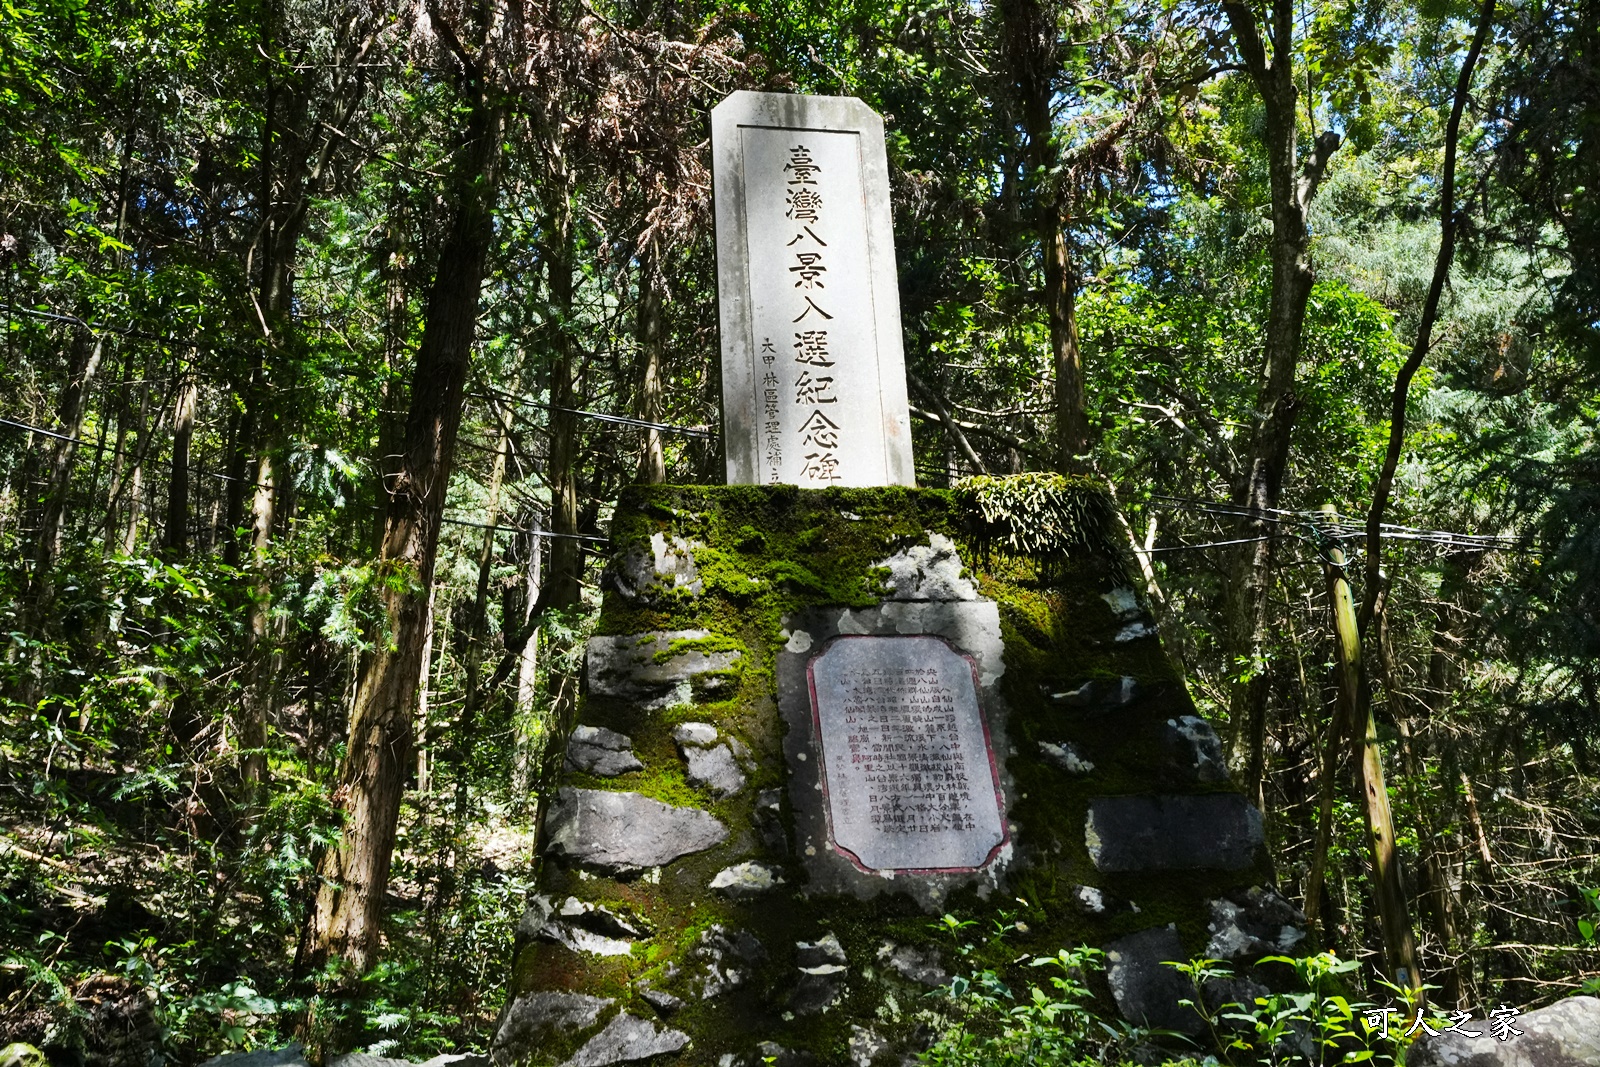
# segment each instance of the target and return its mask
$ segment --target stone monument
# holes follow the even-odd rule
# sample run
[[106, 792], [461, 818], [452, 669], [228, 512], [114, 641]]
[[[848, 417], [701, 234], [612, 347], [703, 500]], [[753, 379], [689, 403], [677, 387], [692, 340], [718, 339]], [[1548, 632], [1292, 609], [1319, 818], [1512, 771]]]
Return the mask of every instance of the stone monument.
[[[1233, 961], [1242, 973], [1261, 956], [1293, 952], [1301, 936], [1297, 912], [1272, 890], [1259, 815], [1228, 782], [1217, 737], [1195, 710], [1111, 538], [1110, 497], [1091, 481], [1032, 475], [1077, 502], [1078, 538], [1050, 560], [1007, 551], [982, 517], [984, 487], [802, 490], [792, 486], [632, 487], [619, 502], [599, 633], [589, 641], [580, 723], [566, 744], [566, 772], [546, 815], [537, 892], [519, 926], [511, 993], [492, 1047], [495, 1061], [587, 1067], [649, 1059], [711, 1067], [900, 1063], [941, 1029], [939, 999], [927, 995], [959, 975], [993, 967], [1019, 988], [1039, 980], [1025, 960], [1084, 943], [1106, 950], [1108, 969], [1094, 978], [1107, 1009], [1139, 1022], [1197, 1032], [1200, 1020], [1177, 1003], [1193, 992], [1163, 961], [1203, 955]], [[946, 933], [945, 914], [987, 933], [1003, 914], [1016, 926], [1003, 942]]]
[[[589, 642], [579, 724], [565, 741], [565, 774], [545, 813], [538, 887], [518, 928], [510, 994], [490, 1051], [496, 1063], [591, 1067], [661, 1058], [704, 1067], [899, 1064], [915, 1056], [947, 1023], [936, 991], [964, 972], [990, 968], [1025, 987], [1028, 958], [1083, 944], [1103, 947], [1109, 964], [1097, 987], [1107, 1007], [1138, 1023], [1198, 1033], [1202, 1020], [1178, 1002], [1193, 991], [1165, 962], [1203, 955], [1241, 963], [1295, 950], [1300, 917], [1271, 887], [1260, 816], [1228, 783], [1219, 743], [1173, 669], [1121, 554], [1110, 494], [1092, 479], [1044, 475], [972, 480], [953, 490], [913, 489], [880, 121], [858, 101], [736, 93], [714, 113], [728, 486], [632, 487], [617, 504], [599, 632]], [[1005, 926], [1004, 940], [959, 934]], [[1247, 977], [1232, 999], [1264, 989]]]
[[727, 482], [731, 484], [796, 484], [802, 487], [912, 485], [914, 478], [882, 118], [858, 100], [742, 91], [731, 94], [711, 112]]

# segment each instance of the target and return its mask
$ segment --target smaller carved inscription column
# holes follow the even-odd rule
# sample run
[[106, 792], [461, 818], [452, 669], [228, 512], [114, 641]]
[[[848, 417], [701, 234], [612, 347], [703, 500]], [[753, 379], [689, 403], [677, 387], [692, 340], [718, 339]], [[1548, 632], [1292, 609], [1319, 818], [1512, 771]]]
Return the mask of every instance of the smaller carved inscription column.
[[973, 663], [936, 636], [845, 636], [834, 639], [808, 664], [814, 725], [822, 755], [829, 844], [868, 871], [974, 870], [987, 865], [1007, 838], [1000, 791]]

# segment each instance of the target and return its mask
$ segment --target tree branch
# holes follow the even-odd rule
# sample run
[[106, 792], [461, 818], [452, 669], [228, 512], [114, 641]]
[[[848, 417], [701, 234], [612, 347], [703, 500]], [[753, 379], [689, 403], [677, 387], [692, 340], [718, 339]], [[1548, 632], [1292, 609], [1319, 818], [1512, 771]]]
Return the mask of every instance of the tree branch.
[[1381, 582], [1381, 528], [1404, 440], [1409, 389], [1415, 374], [1432, 346], [1432, 336], [1444, 287], [1451, 268], [1459, 219], [1455, 206], [1455, 171], [1461, 121], [1470, 92], [1473, 73], [1494, 22], [1497, 0], [1482, 0], [1475, 33], [1459, 74], [1446, 131], [1440, 206], [1440, 244], [1432, 278], [1411, 351], [1398, 373], [1392, 396], [1388, 446], [1366, 521], [1366, 577], [1360, 625], [1363, 631], [1376, 611]]
[[963, 431], [950, 414], [947, 407], [941, 397], [926, 385], [915, 375], [908, 373], [908, 381], [917, 392], [926, 398], [936, 413], [938, 420], [944, 427], [968, 461], [976, 468], [977, 473], [985, 475], [989, 473], [985, 464], [973, 448]]
[[1222, 6], [1231, 27], [1237, 48], [1244, 63], [1245, 68], [1258, 83], [1264, 85], [1270, 66], [1261, 35], [1259, 24], [1250, 8], [1245, 3], [1224, 2]]
[[1317, 136], [1311, 153], [1305, 164], [1298, 190], [1300, 207], [1302, 211], [1306, 210], [1311, 202], [1334, 152], [1340, 147], [1342, 140], [1338, 133], [1331, 131], [1325, 131]]

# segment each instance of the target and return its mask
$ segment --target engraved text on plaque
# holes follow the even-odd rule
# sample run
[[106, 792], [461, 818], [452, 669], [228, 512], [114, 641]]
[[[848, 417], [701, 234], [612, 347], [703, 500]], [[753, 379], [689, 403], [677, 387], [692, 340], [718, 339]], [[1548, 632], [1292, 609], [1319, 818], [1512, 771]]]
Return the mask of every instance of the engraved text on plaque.
[[849, 636], [834, 638], [808, 666], [814, 724], [819, 739], [830, 842], [864, 869], [879, 871], [975, 870], [989, 863], [1006, 839], [1001, 794], [972, 661], [935, 636]]

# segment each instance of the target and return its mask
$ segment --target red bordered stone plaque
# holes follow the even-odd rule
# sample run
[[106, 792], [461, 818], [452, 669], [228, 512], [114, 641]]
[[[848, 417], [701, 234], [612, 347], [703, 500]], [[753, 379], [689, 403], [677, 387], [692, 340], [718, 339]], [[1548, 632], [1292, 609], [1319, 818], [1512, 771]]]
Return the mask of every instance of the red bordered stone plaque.
[[847, 635], [832, 639], [807, 665], [814, 728], [821, 753], [829, 843], [863, 870], [890, 872], [975, 871], [991, 863], [1007, 839], [1003, 801], [973, 660], [932, 635]]

